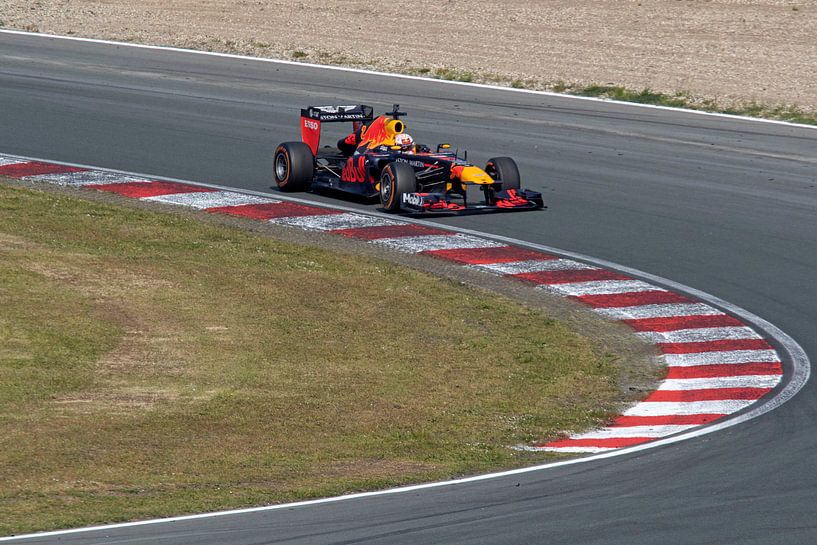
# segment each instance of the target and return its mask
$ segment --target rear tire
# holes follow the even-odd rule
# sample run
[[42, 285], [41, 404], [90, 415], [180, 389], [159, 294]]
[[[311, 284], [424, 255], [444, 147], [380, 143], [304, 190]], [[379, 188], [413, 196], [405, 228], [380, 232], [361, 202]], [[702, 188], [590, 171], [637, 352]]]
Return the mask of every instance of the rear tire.
[[415, 193], [417, 190], [417, 183], [415, 173], [412, 167], [406, 164], [393, 162], [388, 164], [383, 168], [380, 179], [380, 195], [382, 207], [387, 211], [392, 212], [396, 212], [400, 210], [403, 194], [410, 193]]
[[492, 178], [502, 184], [501, 190], [507, 190], [512, 189], [517, 190], [521, 187], [520, 180], [520, 176], [518, 168], [514, 160], [509, 157], [496, 157], [488, 160], [485, 170]]
[[289, 192], [294, 191], [304, 191], [310, 188], [314, 175], [314, 157], [309, 146], [302, 142], [286, 142], [279, 145], [275, 151], [273, 161], [273, 173], [276, 184], [280, 190]]

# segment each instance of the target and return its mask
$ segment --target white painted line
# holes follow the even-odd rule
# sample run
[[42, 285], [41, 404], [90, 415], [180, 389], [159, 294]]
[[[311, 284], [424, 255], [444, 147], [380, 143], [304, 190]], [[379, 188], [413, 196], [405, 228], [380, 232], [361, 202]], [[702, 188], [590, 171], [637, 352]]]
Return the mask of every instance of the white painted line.
[[552, 452], [570, 454], [579, 454], [584, 453], [595, 454], [619, 450], [621, 449], [616, 448], [590, 447], [541, 447], [523, 446], [513, 447], [517, 450], [537, 452]]
[[734, 388], [774, 388], [782, 379], [782, 375], [748, 375], [744, 376], [734, 376], [710, 378], [680, 379], [668, 379], [661, 383], [658, 390], [677, 391], [687, 391], [707, 389]]
[[639, 332], [635, 334], [648, 342], [657, 343], [684, 343], [705, 342], [723, 340], [761, 339], [762, 337], [749, 327], [716, 327], [712, 328], [705, 328], [685, 329], [663, 332]]
[[144, 178], [97, 170], [89, 170], [80, 172], [27, 176], [25, 179], [67, 186], [75, 186], [98, 185], [120, 183], [148, 182], [153, 180]]
[[16, 164], [20, 164], [28, 161], [9, 156], [0, 155], [0, 166], [12, 165]]
[[171, 194], [148, 197], [144, 197], [139, 200], [148, 201], [191, 207], [198, 209], [203, 209], [252, 204], [281, 203], [282, 201], [274, 199], [249, 195], [231, 191], [218, 191], [214, 192], [200, 192]]
[[593, 309], [598, 313], [619, 320], [640, 319], [663, 318], [686, 316], [700, 316], [723, 315], [724, 313], [709, 305], [701, 303], [691, 303], [689, 304], [660, 304], [612, 308], [603, 308]]
[[480, 237], [458, 234], [450, 235], [427, 235], [404, 237], [387, 238], [374, 240], [370, 243], [386, 246], [396, 250], [412, 253], [419, 253], [425, 251], [456, 249], [463, 249], [496, 247], [504, 245]]
[[384, 226], [393, 225], [399, 225], [399, 222], [382, 218], [353, 213], [343, 213], [341, 214], [328, 214], [309, 216], [299, 216], [275, 218], [268, 221], [271, 223], [293, 226], [308, 230], [329, 231], [343, 229]]
[[546, 271], [579, 270], [598, 269], [598, 267], [572, 260], [564, 259], [555, 259], [551, 260], [536, 260], [502, 263], [484, 264], [472, 265], [470, 267], [501, 275], [510, 275]]
[[666, 365], [670, 367], [683, 367], [707, 365], [735, 364], [754, 363], [767, 363], [780, 362], [780, 358], [776, 351], [771, 349], [763, 350], [741, 350], [679, 354], [666, 354], [661, 357]]
[[622, 414], [625, 416], [663, 416], [686, 415], [709, 414], [730, 414], [746, 408], [758, 400], [715, 400], [710, 401], [670, 402], [654, 402], [644, 401], [627, 410]]
[[557, 284], [543, 284], [536, 287], [563, 295], [568, 296], [601, 295], [631, 293], [650, 291], [666, 291], [656, 286], [639, 280], [609, 280], [605, 281], [594, 281], [573, 283]]
[[571, 439], [600, 439], [623, 438], [634, 438], [638, 437], [653, 438], [663, 437], [688, 430], [698, 426], [694, 425], [664, 425], [660, 426], [638, 426], [610, 427], [572, 436]]

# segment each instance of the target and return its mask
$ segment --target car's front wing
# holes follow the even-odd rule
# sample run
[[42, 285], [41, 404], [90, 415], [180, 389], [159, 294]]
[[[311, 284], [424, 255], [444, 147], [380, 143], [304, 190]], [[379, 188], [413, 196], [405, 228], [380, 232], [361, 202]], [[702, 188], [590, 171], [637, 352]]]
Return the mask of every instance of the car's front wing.
[[485, 212], [492, 211], [497, 212], [530, 210], [545, 208], [541, 194], [530, 190], [519, 189], [500, 192], [491, 202], [472, 203], [450, 195], [439, 193], [406, 193], [402, 195], [400, 209], [405, 212], [428, 214], [451, 214]]

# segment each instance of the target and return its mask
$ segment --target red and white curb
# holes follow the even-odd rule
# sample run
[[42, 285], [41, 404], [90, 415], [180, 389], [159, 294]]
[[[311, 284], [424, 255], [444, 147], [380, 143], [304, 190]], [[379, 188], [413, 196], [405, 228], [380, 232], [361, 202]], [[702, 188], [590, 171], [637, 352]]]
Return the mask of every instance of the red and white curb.
[[[400, 218], [316, 206], [285, 197], [276, 198], [184, 182], [162, 180], [92, 168], [65, 165], [0, 154], [0, 175], [16, 178], [108, 192], [142, 200], [189, 207], [215, 213], [241, 217], [346, 236], [399, 251], [430, 256], [511, 279], [527, 282], [539, 288], [581, 302], [600, 314], [628, 325], [644, 340], [656, 345], [669, 372], [655, 392], [617, 416], [607, 427], [519, 449], [568, 453], [598, 453], [643, 444], [700, 427], [752, 406], [771, 393], [784, 379], [783, 359], [766, 335], [743, 319], [696, 298], [608, 267], [471, 233], [458, 232]], [[800, 382], [807, 380], [808, 370], [801, 372]]]

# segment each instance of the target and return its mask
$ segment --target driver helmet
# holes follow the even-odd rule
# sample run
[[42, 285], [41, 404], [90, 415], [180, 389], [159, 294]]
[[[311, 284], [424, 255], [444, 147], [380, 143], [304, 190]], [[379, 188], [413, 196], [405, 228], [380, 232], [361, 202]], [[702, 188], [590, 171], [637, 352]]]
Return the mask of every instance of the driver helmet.
[[414, 145], [414, 141], [412, 137], [407, 133], [402, 133], [395, 136], [395, 144], [401, 146], [402, 150], [407, 151], [412, 150]]

